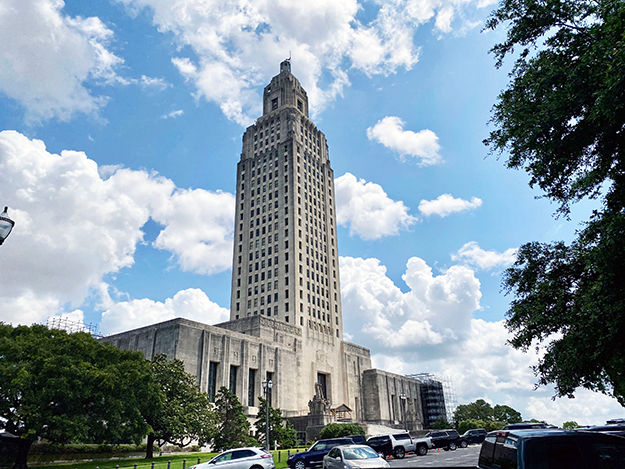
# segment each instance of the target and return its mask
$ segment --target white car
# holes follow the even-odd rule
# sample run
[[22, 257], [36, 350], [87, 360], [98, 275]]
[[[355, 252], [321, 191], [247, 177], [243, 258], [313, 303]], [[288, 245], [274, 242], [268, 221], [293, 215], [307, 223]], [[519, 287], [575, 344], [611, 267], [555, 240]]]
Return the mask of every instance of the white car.
[[323, 459], [323, 469], [385, 469], [390, 468], [389, 463], [370, 447], [366, 445], [343, 445], [333, 448]]
[[238, 448], [225, 451], [216, 456], [206, 463], [196, 464], [188, 469], [275, 469], [275, 466], [272, 455], [263, 449], [251, 447], [245, 448]]

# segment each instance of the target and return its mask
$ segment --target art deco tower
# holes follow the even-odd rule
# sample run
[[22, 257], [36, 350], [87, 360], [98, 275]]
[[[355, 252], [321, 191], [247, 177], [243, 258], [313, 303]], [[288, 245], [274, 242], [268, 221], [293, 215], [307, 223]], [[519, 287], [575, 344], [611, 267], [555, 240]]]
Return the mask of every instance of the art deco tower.
[[307, 93], [292, 74], [290, 60], [280, 63], [280, 72], [263, 91], [263, 114], [243, 135], [241, 158], [237, 170], [236, 212], [231, 311], [231, 320], [254, 315], [261, 315], [303, 327], [303, 337], [329, 343], [342, 340], [342, 325], [338, 263], [333, 175], [328, 155], [328, 147], [325, 136], [309, 118]]

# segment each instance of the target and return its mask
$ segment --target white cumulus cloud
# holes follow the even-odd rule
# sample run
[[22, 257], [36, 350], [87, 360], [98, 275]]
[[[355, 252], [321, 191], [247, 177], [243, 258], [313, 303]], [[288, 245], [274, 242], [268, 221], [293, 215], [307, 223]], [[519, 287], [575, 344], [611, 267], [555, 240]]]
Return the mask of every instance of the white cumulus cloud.
[[231, 267], [234, 198], [230, 193], [178, 189], [171, 180], [146, 172], [109, 166], [100, 168], [82, 152], [64, 151], [59, 154], [48, 153], [42, 141], [29, 139], [16, 131], [0, 131], [0, 197], [9, 207], [9, 214], [17, 223], [6, 244], [11, 249], [3, 249], [3, 267], [0, 271], [0, 300], [3, 305], [0, 320], [23, 323], [39, 322], [51, 315], [62, 313], [67, 303], [76, 308], [90, 295], [102, 291], [102, 277], [133, 265], [136, 244], [143, 241], [142, 226], [151, 218], [163, 226], [154, 244], [156, 248], [170, 251], [182, 270], [206, 274], [226, 270]]
[[198, 289], [190, 288], [179, 292], [162, 302], [154, 301], [150, 299], [138, 299], [116, 303], [108, 308], [102, 315], [102, 320], [100, 324], [100, 329], [103, 334], [113, 334], [180, 317], [208, 324], [215, 324], [229, 320], [229, 310], [211, 301], [205, 293]]
[[503, 252], [491, 251], [487, 251], [481, 248], [477, 242], [472, 241], [463, 245], [458, 252], [450, 255], [453, 261], [462, 262], [466, 263], [480, 269], [485, 270], [496, 268], [504, 268], [514, 263], [516, 259], [517, 248], [510, 248]]
[[456, 265], [439, 275], [434, 275], [431, 268], [421, 259], [414, 257], [408, 261], [403, 279], [409, 289], [403, 293], [386, 274], [386, 269], [378, 260], [342, 257], [340, 262], [344, 331], [355, 343], [370, 348], [374, 367], [402, 374], [429, 372], [451, 377], [459, 404], [465, 404], [482, 398], [494, 404], [505, 404], [517, 409], [527, 419], [535, 418], [559, 425], [566, 421], [573, 420], [586, 425], [603, 423], [608, 418], [622, 416], [624, 410], [613, 397], [578, 389], [576, 399], [551, 399], [555, 392], [552, 387], [535, 388], [536, 379], [530, 367], [538, 361], [539, 355], [533, 347], [527, 353], [511, 348], [507, 342], [511, 337], [503, 321], [490, 322], [472, 316], [480, 307], [480, 284], [471, 269]]
[[393, 151], [397, 152], [400, 156], [401, 160], [405, 161], [408, 157], [415, 158], [420, 166], [428, 166], [441, 163], [442, 159], [439, 153], [440, 147], [438, 143], [438, 138], [434, 132], [428, 129], [423, 130], [416, 132], [409, 130], [404, 130], [405, 122], [397, 116], [388, 116], [377, 122], [375, 126], [367, 128], [367, 137], [371, 140], [376, 141]]
[[390, 348], [424, 358], [438, 350], [444, 350], [465, 339], [469, 331], [472, 313], [480, 307], [480, 283], [474, 275], [472, 270], [462, 266], [453, 266], [441, 275], [434, 275], [431, 268], [421, 259], [416, 257], [409, 259], [403, 279], [411, 291], [404, 293], [386, 276], [386, 268], [376, 259], [341, 257], [340, 264], [342, 304], [345, 328], [354, 338], [357, 343], [371, 346], [374, 354]]
[[443, 194], [436, 199], [431, 201], [425, 200], [421, 200], [418, 207], [419, 210], [424, 216], [437, 215], [445, 217], [453, 213], [476, 209], [482, 205], [482, 200], [476, 197], [472, 197], [470, 201], [459, 198], [455, 198], [450, 194]]
[[114, 71], [123, 61], [107, 48], [113, 33], [96, 17], [85, 18], [64, 16], [61, 11], [64, 6], [63, 0], [3, 0], [0, 10], [0, 91], [24, 106], [28, 121], [46, 120], [55, 117], [66, 121], [77, 113], [94, 114], [106, 101], [106, 97], [94, 95], [87, 86], [91, 81], [108, 83], [125, 82]]
[[187, 46], [193, 51], [193, 57], [180, 53], [171, 59], [179, 71], [196, 89], [196, 95], [217, 104], [228, 118], [243, 125], [249, 124], [261, 109], [258, 88], [266, 85], [270, 77], [277, 75], [279, 63], [292, 53], [294, 74], [300, 79], [309, 96], [313, 115], [342, 93], [343, 89], [350, 84], [349, 73], [356, 69], [368, 75], [395, 73], [400, 68], [409, 70], [417, 63], [420, 49], [415, 43], [415, 33], [419, 26], [433, 20], [433, 29], [440, 33], [451, 31], [453, 13], [468, 8], [478, 8], [478, 1], [457, 2], [453, 0], [387, 0], [373, 4], [356, 0], [306, 0], [298, 1], [242, 0], [234, 3], [212, 0], [121, 0], [133, 14], [147, 7], [153, 12], [153, 21], [161, 33], [172, 33], [182, 50]]
[[402, 201], [395, 201], [390, 198], [380, 185], [357, 178], [349, 172], [335, 180], [337, 224], [350, 227], [350, 235], [356, 235], [366, 240], [373, 240], [392, 235], [397, 235], [400, 229], [406, 229], [418, 220], [407, 213], [409, 209]]

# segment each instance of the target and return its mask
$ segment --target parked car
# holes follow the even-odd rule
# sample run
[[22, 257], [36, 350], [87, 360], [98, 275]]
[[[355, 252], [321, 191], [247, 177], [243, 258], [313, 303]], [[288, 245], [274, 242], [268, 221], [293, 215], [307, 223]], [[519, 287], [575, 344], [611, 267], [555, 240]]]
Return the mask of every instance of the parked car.
[[527, 430], [498, 431], [489, 433], [482, 445], [478, 462], [479, 469], [522, 469], [545, 468], [582, 469], [625, 469], [625, 439], [617, 436], [595, 432], [568, 431], [557, 429], [533, 429]]
[[615, 423], [598, 426], [591, 427], [587, 427], [579, 429], [581, 431], [599, 432], [611, 434], [618, 436], [625, 436], [625, 421], [620, 423]]
[[406, 431], [401, 433], [377, 435], [368, 439], [366, 444], [374, 449], [378, 453], [386, 457], [391, 456], [397, 459], [403, 459], [408, 452], [413, 452], [419, 455], [425, 455], [429, 449], [433, 447], [431, 439], [427, 438], [422, 438], [414, 439]]
[[[461, 440], [457, 431], [452, 429], [446, 430], [436, 430], [430, 432], [425, 436], [431, 438], [434, 448], [441, 448], [445, 450], [456, 450], [458, 446], [461, 446], [462, 444]], [[467, 446], [466, 441], [463, 447]]]
[[549, 428], [547, 424], [543, 423], [529, 422], [523, 422], [521, 423], [509, 424], [504, 427], [504, 430], [511, 430], [532, 429], [544, 429]]
[[190, 469], [275, 469], [275, 466], [272, 455], [263, 449], [251, 447], [239, 448], [226, 451], [219, 454], [206, 463], [198, 464], [189, 468]]
[[460, 436], [461, 440], [461, 448], [462, 446], [462, 440], [468, 444], [481, 444], [484, 440], [488, 432], [484, 429], [470, 429], [472, 430], [467, 430], [464, 434]]
[[365, 445], [366, 445], [366, 439], [365, 435], [349, 435], [344, 438], [348, 438], [352, 440], [354, 444]]
[[351, 445], [347, 446], [338, 446], [333, 448], [323, 459], [323, 469], [385, 469], [391, 467], [386, 460], [379, 456], [379, 454], [370, 447], [366, 445]]
[[349, 438], [339, 438], [319, 440], [315, 443], [305, 452], [291, 454], [287, 460], [287, 464], [290, 469], [304, 469], [308, 467], [313, 468], [322, 466], [324, 456], [333, 448], [340, 445], [349, 445], [353, 444], [353, 440]]

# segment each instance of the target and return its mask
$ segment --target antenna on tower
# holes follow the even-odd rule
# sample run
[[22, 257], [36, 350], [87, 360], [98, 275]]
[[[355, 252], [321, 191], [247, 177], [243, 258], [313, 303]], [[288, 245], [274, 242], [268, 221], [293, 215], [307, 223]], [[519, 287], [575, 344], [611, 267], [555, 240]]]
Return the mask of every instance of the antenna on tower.
[[289, 51], [289, 56], [288, 60], [291, 61], [291, 51]]

